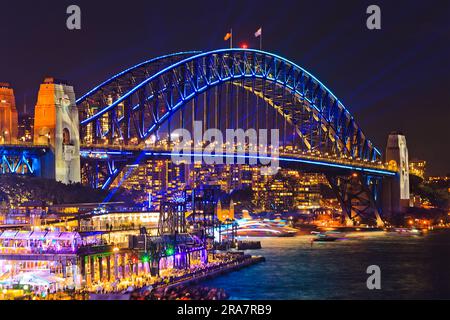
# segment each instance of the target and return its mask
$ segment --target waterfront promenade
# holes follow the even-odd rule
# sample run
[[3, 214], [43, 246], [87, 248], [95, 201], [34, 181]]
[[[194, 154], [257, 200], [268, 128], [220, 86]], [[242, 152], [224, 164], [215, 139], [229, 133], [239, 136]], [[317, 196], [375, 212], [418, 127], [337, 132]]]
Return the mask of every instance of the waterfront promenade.
[[[221, 253], [216, 255], [214, 260], [206, 265], [192, 267], [188, 270], [173, 270], [166, 272], [160, 277], [152, 277], [148, 274], [136, 275], [118, 282], [108, 283], [98, 283], [79, 291], [61, 291], [48, 294], [44, 296], [32, 295], [28, 295], [23, 299], [36, 300], [147, 300], [175, 300], [183, 298], [183, 300], [190, 300], [189, 296], [194, 296], [186, 288], [191, 288], [202, 281], [209, 279], [247, 267], [265, 261], [263, 257], [257, 256], [245, 255], [242, 253]], [[222, 290], [213, 288], [207, 290], [199, 288], [192, 291], [197, 294], [196, 300], [223, 300], [229, 296]]]

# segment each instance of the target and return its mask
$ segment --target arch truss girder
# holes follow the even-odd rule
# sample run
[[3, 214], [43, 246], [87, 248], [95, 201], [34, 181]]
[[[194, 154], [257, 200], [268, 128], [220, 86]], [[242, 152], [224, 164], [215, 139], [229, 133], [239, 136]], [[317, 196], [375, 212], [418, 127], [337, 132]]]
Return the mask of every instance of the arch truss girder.
[[[95, 127], [91, 143], [96, 143], [106, 137], [111, 141], [118, 139], [127, 143], [132, 140], [137, 144], [145, 140], [176, 112], [192, 99], [213, 87], [227, 82], [244, 87], [266, 100], [294, 126], [303, 143], [302, 148], [306, 150], [326, 152], [331, 154], [371, 161], [379, 158], [379, 153], [365, 136], [351, 115], [333, 94], [319, 81], [303, 69], [291, 62], [273, 54], [254, 50], [229, 49], [210, 52], [194, 56], [178, 62], [144, 80], [112, 103], [107, 104], [95, 114], [82, 120], [83, 128]], [[105, 126], [105, 120], [111, 123]]]
[[148, 60], [127, 69], [111, 77], [101, 84], [94, 88], [86, 94], [79, 98], [76, 102], [79, 107], [81, 112], [84, 117], [90, 117], [105, 105], [112, 104], [125, 94], [143, 81], [162, 69], [171, 65], [188, 57], [200, 53], [195, 51], [184, 52], [167, 55]]
[[95, 189], [101, 189], [105, 190], [109, 188], [119, 175], [127, 164], [127, 160], [120, 160], [105, 158], [107, 159], [98, 159], [90, 160], [84, 163], [82, 167], [82, 175], [90, 186]]

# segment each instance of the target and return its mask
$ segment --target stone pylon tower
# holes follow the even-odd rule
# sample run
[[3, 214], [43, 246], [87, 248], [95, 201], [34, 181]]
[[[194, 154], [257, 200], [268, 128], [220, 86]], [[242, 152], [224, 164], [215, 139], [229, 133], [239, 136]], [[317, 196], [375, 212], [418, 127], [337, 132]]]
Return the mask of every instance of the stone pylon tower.
[[400, 133], [394, 132], [389, 135], [386, 149], [385, 158], [389, 168], [398, 172], [398, 176], [394, 180], [386, 181], [383, 185], [383, 210], [393, 213], [398, 212], [404, 212], [410, 205], [409, 167], [408, 152], [405, 136]]
[[40, 88], [38, 96], [38, 100], [35, 108], [34, 139], [34, 144], [43, 145], [49, 145], [50, 149], [49, 158], [42, 167], [42, 175], [47, 178], [56, 180], [66, 184], [81, 182], [80, 165], [79, 115], [75, 102], [75, 95], [73, 87], [62, 81], [51, 78], [46, 78]]
[[8, 83], [0, 83], [0, 144], [17, 144], [18, 126], [18, 115], [15, 102], [15, 98], [13, 90]]

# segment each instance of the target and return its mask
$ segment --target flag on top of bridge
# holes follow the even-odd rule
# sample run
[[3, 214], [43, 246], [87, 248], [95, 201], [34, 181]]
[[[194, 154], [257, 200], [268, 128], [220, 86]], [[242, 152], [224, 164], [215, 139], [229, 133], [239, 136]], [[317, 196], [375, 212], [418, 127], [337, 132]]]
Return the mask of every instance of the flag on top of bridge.
[[260, 50], [262, 50], [262, 27], [260, 27], [255, 33], [255, 37], [258, 38], [259, 36], [260, 42]]
[[233, 46], [233, 31], [231, 28], [230, 32], [228, 32], [224, 38], [224, 41], [226, 41], [230, 40], [230, 48], [234, 47]]
[[232, 32], [229, 32], [225, 35], [224, 40], [225, 41], [226, 41], [230, 40], [232, 36]]
[[255, 36], [257, 38], [262, 36], [262, 27], [260, 28], [256, 31]]

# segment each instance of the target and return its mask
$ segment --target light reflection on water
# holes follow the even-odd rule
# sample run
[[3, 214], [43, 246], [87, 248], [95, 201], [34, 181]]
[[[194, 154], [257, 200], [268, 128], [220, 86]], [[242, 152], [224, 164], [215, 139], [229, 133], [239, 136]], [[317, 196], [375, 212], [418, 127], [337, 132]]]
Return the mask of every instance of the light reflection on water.
[[[263, 250], [247, 251], [252, 254], [266, 257], [266, 262], [204, 282], [204, 285], [223, 288], [230, 294], [232, 299], [254, 300], [273, 299], [450, 299], [450, 231], [436, 231], [421, 237], [382, 236], [366, 236], [362, 239], [355, 239], [336, 242], [316, 243], [311, 247], [311, 236], [304, 236], [292, 238], [261, 238]], [[381, 269], [382, 290], [368, 290], [366, 286], [367, 275], [366, 270], [369, 265], [378, 265]]]

